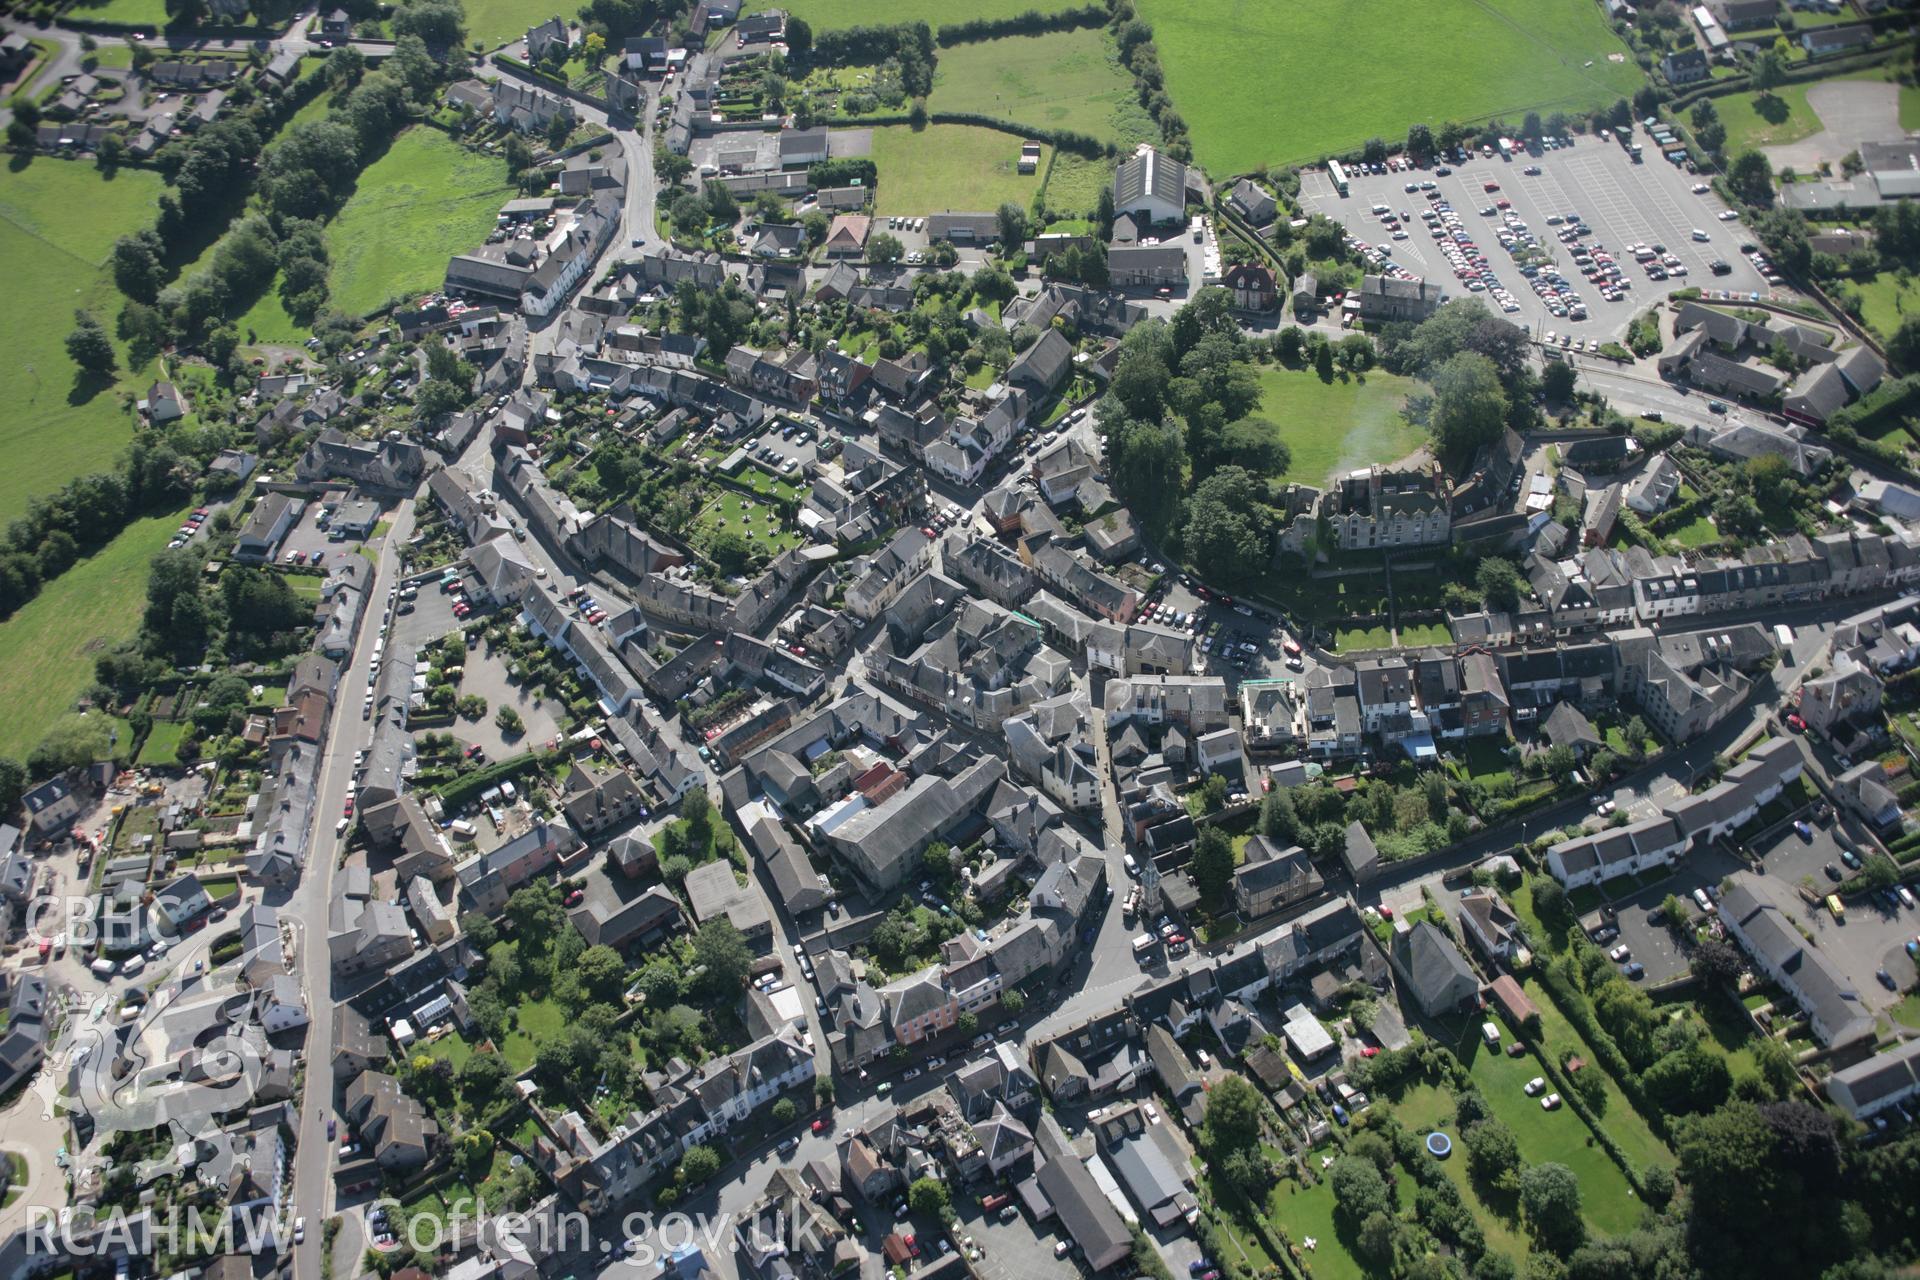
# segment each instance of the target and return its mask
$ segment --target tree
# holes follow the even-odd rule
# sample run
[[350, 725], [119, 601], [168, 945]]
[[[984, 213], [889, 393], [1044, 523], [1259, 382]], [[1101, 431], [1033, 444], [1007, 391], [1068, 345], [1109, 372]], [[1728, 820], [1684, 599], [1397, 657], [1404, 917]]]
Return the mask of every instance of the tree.
[[914, 1181], [909, 1187], [908, 1202], [913, 1212], [929, 1217], [942, 1217], [950, 1206], [950, 1198], [946, 1185], [940, 1180], [928, 1176]]
[[681, 815], [687, 825], [688, 830], [699, 842], [704, 844], [710, 827], [712, 816], [711, 796], [701, 787], [697, 787], [687, 793], [681, 802]]
[[470, 911], [461, 916], [459, 922], [463, 934], [474, 949], [482, 953], [488, 951], [497, 939], [497, 931], [491, 919], [478, 911]]
[[1393, 1262], [1397, 1233], [1396, 1221], [1385, 1211], [1375, 1210], [1362, 1221], [1355, 1242], [1357, 1255], [1379, 1269], [1388, 1267]]
[[1729, 167], [1728, 180], [1735, 194], [1748, 204], [1760, 207], [1770, 205], [1774, 195], [1773, 176], [1765, 156], [1756, 151], [1746, 151], [1735, 158]]
[[1887, 345], [1888, 354], [1895, 364], [1909, 371], [1920, 371], [1920, 315], [1910, 315], [1903, 319]]
[[1186, 546], [1195, 564], [1208, 578], [1239, 582], [1264, 570], [1270, 554], [1271, 515], [1265, 504], [1265, 485], [1240, 467], [1223, 467], [1197, 485], [1190, 504], [1185, 536]]
[[1461, 352], [1449, 358], [1430, 374], [1434, 395], [1430, 425], [1441, 452], [1462, 457], [1498, 436], [1504, 425], [1508, 403], [1493, 360], [1476, 352]]
[[1714, 1109], [1724, 1102], [1731, 1090], [1732, 1080], [1724, 1055], [1696, 1046], [1671, 1053], [1655, 1062], [1641, 1074], [1641, 1084], [1648, 1096], [1663, 1113], [1671, 1115], [1696, 1114]]
[[1192, 860], [1191, 873], [1204, 901], [1213, 904], [1224, 903], [1233, 883], [1234, 863], [1231, 838], [1216, 824], [1210, 824], [1202, 830], [1196, 842]]
[[722, 573], [729, 576], [737, 575], [747, 566], [750, 550], [745, 536], [737, 529], [728, 526], [712, 536], [708, 541], [708, 553], [716, 568]]
[[1406, 153], [1417, 162], [1425, 161], [1434, 154], [1435, 148], [1433, 135], [1429, 126], [1424, 123], [1417, 123], [1409, 127], [1406, 142]]
[[1565, 404], [1571, 401], [1575, 390], [1576, 380], [1575, 370], [1568, 361], [1550, 360], [1545, 364], [1542, 376], [1542, 390], [1549, 402]]
[[116, 366], [117, 358], [110, 340], [103, 329], [90, 313], [79, 309], [75, 314], [75, 328], [66, 336], [65, 345], [70, 359], [83, 370], [103, 375], [111, 372]]
[[1350, 1222], [1364, 1222], [1371, 1214], [1390, 1212], [1392, 1207], [1391, 1193], [1379, 1170], [1371, 1161], [1356, 1156], [1343, 1156], [1336, 1159], [1330, 1171], [1330, 1179], [1337, 1208]]
[[619, 953], [609, 946], [596, 945], [586, 948], [574, 962], [573, 972], [577, 975], [581, 991], [594, 1001], [605, 1004], [612, 1004], [619, 1001], [628, 976], [628, 966]]
[[164, 247], [155, 231], [147, 229], [120, 238], [115, 243], [111, 257], [116, 286], [130, 298], [143, 303], [151, 303], [157, 296], [165, 274], [160, 255]]
[[494, 718], [495, 723], [502, 733], [510, 737], [516, 737], [524, 732], [524, 724], [516, 708], [504, 705], [499, 707]]
[[1010, 1016], [1017, 1017], [1024, 1008], [1025, 1002], [1025, 997], [1018, 989], [1010, 989], [1003, 992], [999, 999], [1000, 1008]]
[[678, 1180], [688, 1186], [700, 1185], [719, 1171], [720, 1164], [719, 1157], [711, 1148], [703, 1145], [696, 1145], [687, 1149], [680, 1164], [677, 1175]]
[[798, 1108], [792, 1099], [783, 1097], [776, 1101], [771, 1109], [771, 1118], [776, 1125], [783, 1127], [792, 1123], [797, 1118]]
[[741, 934], [727, 919], [716, 919], [702, 926], [694, 937], [693, 951], [696, 964], [704, 967], [703, 984], [711, 994], [733, 998], [744, 984], [752, 963], [752, 954]]
[[1487, 1118], [1472, 1124], [1462, 1134], [1470, 1168], [1475, 1177], [1481, 1179], [1503, 1191], [1511, 1193], [1515, 1188], [1521, 1157], [1517, 1139], [1509, 1127], [1496, 1118]]
[[978, 1032], [979, 1028], [978, 1016], [968, 1011], [960, 1013], [956, 1019], [956, 1030], [962, 1035], [970, 1038]]
[[477, 1110], [498, 1096], [501, 1088], [513, 1073], [500, 1055], [491, 1051], [481, 1051], [471, 1055], [457, 1072], [457, 1083], [462, 1098], [469, 1108]]
[[1210, 1153], [1218, 1159], [1231, 1152], [1257, 1150], [1262, 1130], [1260, 1096], [1243, 1076], [1230, 1072], [1207, 1095], [1204, 1123], [1205, 1142]]
[[504, 914], [518, 940], [523, 944], [537, 948], [542, 946], [557, 933], [564, 919], [564, 912], [558, 895], [550, 884], [536, 883], [515, 891], [508, 900]]
[[1527, 584], [1512, 560], [1497, 556], [1488, 556], [1481, 559], [1475, 571], [1475, 583], [1487, 607], [1499, 611], [1511, 611], [1517, 607], [1522, 589]]
[[1565, 1255], [1580, 1244], [1585, 1230], [1580, 1215], [1580, 1190], [1576, 1178], [1565, 1165], [1555, 1162], [1545, 1162], [1527, 1167], [1520, 1175], [1520, 1199], [1534, 1234], [1556, 1252]]
[[1020, 205], [1010, 202], [1004, 202], [999, 207], [996, 215], [997, 233], [1001, 246], [1008, 252], [1016, 252], [1028, 237], [1028, 221], [1026, 212]]
[[1762, 98], [1774, 97], [1772, 91], [1784, 80], [1785, 68], [1781, 54], [1775, 49], [1770, 48], [1763, 51], [1754, 58], [1750, 73], [1750, 83]]
[[787, 46], [789, 61], [804, 60], [813, 48], [813, 37], [810, 26], [804, 19], [794, 16], [788, 16], [785, 27], [785, 42]]
[[870, 264], [883, 266], [898, 263], [904, 255], [904, 246], [898, 238], [885, 232], [870, 234], [867, 244], [867, 256]]
[[[1743, 966], [1738, 950], [1729, 944], [1715, 939], [1709, 939], [1697, 945], [1689, 959], [1689, 967], [1694, 977], [1710, 992], [1723, 993], [1731, 990]], [[1676, 897], [1674, 906], [1681, 914], [1668, 916], [1670, 922], [1683, 922], [1687, 916]]]
[[0, 811], [11, 813], [18, 805], [25, 790], [27, 778], [25, 767], [20, 761], [7, 757], [0, 757]]
[[1865, 860], [1857, 879], [1869, 890], [1875, 892], [1883, 892], [1898, 883], [1900, 879], [1899, 868], [1893, 860], [1884, 854], [1871, 854]]
[[1565, 888], [1553, 879], [1543, 877], [1533, 882], [1533, 896], [1535, 911], [1542, 921], [1549, 924], [1566, 922], [1570, 908]]

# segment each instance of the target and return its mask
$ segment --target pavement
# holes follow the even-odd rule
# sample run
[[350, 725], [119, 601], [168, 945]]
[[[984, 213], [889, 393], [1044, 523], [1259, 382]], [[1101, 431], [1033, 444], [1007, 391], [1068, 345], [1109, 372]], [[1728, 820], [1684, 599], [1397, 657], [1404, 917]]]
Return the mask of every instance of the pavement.
[[[1442, 178], [1432, 168], [1352, 178], [1349, 197], [1339, 197], [1322, 172], [1303, 174], [1303, 207], [1336, 219], [1366, 243], [1389, 243], [1395, 263], [1445, 286], [1449, 297], [1469, 296], [1418, 217], [1428, 203], [1423, 192], [1405, 192], [1407, 182], [1435, 182], [1521, 309], [1509, 318], [1540, 338], [1548, 328], [1606, 342], [1623, 336], [1633, 318], [1688, 286], [1767, 292], [1769, 287], [1737, 249], [1750, 235], [1742, 222], [1718, 220], [1726, 205], [1712, 192], [1696, 196], [1690, 188], [1704, 179], [1659, 157], [1644, 134], [1635, 137], [1650, 149], [1638, 165], [1619, 144], [1581, 136], [1570, 146], [1508, 161], [1473, 156]], [[1480, 210], [1506, 199], [1585, 302], [1591, 317], [1582, 323], [1551, 315], [1498, 241], [1499, 219], [1481, 216]], [[1632, 287], [1621, 302], [1607, 302], [1570, 262], [1573, 246], [1561, 244], [1547, 218], [1577, 212], [1594, 231], [1577, 244], [1604, 246], [1622, 260]], [[1654, 282], [1621, 251], [1633, 242], [1662, 243], [1688, 266], [1688, 275]], [[1410, 239], [1392, 242], [1371, 209], [1376, 203], [1413, 213]], [[1707, 263], [1722, 258], [1734, 268], [1728, 276], [1712, 276]], [[1695, 227], [1709, 233], [1706, 244], [1691, 240]], [[1524, 174], [1528, 166], [1541, 169], [1537, 177]]]
[[1865, 142], [1898, 142], [1906, 136], [1900, 124], [1899, 100], [1900, 86], [1890, 82], [1859, 80], [1839, 80], [1814, 85], [1807, 90], [1807, 102], [1824, 128], [1801, 141], [1761, 148], [1774, 172], [1789, 167], [1801, 173], [1814, 172], [1823, 161], [1838, 167], [1840, 160]]

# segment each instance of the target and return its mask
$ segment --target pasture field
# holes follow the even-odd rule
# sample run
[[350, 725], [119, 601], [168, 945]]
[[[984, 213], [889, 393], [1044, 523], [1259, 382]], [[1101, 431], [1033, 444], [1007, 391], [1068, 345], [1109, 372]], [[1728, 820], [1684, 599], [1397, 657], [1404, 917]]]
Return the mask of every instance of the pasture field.
[[1391, 463], [1407, 456], [1426, 441], [1425, 432], [1407, 422], [1400, 412], [1415, 384], [1410, 379], [1376, 370], [1358, 378], [1323, 383], [1311, 369], [1295, 370], [1276, 365], [1259, 367], [1262, 398], [1258, 416], [1274, 424], [1293, 455], [1287, 477], [1321, 488], [1333, 474], [1376, 463]]
[[1072, 7], [1069, 3], [1036, 3], [1032, 0], [914, 0], [901, 0], [885, 6], [876, 6], [872, 0], [789, 0], [784, 6], [791, 15], [806, 20], [815, 32], [865, 25], [890, 25], [923, 21], [936, 30], [943, 24], [982, 19], [997, 20], [1015, 17], [1030, 10], [1050, 11]]
[[0, 755], [23, 758], [50, 725], [93, 682], [95, 657], [136, 633], [144, 606], [149, 564], [184, 518], [185, 509], [177, 513], [136, 520], [96, 555], [79, 562], [47, 586], [41, 594], [0, 625], [0, 703], [11, 711], [0, 725]]
[[1100, 191], [1108, 188], [1112, 180], [1113, 163], [1103, 159], [1093, 159], [1063, 151], [1057, 152], [1046, 183], [1045, 202], [1049, 210], [1068, 215], [1091, 215], [1098, 209]]
[[[79, 474], [109, 466], [132, 434], [133, 418], [120, 407], [114, 384], [97, 379], [81, 381], [63, 346], [75, 308], [88, 308], [111, 334], [121, 300], [104, 265], [115, 239], [149, 224], [162, 183], [158, 173], [124, 168], [109, 180], [90, 164], [42, 157], [0, 175], [0, 258], [9, 268], [8, 296], [17, 304], [0, 310], [0, 446], [10, 462], [0, 480], [0, 523], [22, 515], [30, 498], [53, 490]], [[119, 384], [130, 391], [141, 381], [122, 369]]]
[[1153, 26], [1169, 94], [1190, 129], [1196, 157], [1215, 181], [1262, 165], [1312, 161], [1325, 154], [1358, 148], [1372, 136], [1402, 140], [1413, 122], [1473, 121], [1500, 114], [1518, 121], [1526, 111], [1587, 110], [1629, 94], [1645, 80], [1592, 0], [1437, 0], [1411, 9], [1395, 0], [1297, 0], [1284, 4], [1231, 0], [1196, 6], [1187, 0], [1139, 0], [1138, 14]]
[[934, 112], [974, 113], [1039, 127], [1068, 130], [1127, 145], [1156, 136], [1158, 130], [1134, 96], [1130, 75], [1118, 65], [1111, 40], [1103, 29], [1081, 29], [1072, 31], [1008, 37], [940, 49], [929, 107]]
[[991, 212], [1007, 201], [1026, 208], [1039, 186], [1052, 149], [1043, 146], [1038, 172], [1024, 176], [1017, 172], [1020, 138], [985, 127], [935, 124], [918, 131], [906, 124], [873, 128], [871, 157], [877, 166], [876, 213], [920, 216], [940, 212]]
[[479, 245], [493, 228], [500, 205], [512, 196], [501, 161], [465, 150], [433, 128], [417, 126], [401, 134], [388, 151], [360, 174], [356, 189], [326, 231], [331, 262], [331, 306], [356, 316], [379, 308], [390, 299], [437, 288], [444, 279], [448, 257]]

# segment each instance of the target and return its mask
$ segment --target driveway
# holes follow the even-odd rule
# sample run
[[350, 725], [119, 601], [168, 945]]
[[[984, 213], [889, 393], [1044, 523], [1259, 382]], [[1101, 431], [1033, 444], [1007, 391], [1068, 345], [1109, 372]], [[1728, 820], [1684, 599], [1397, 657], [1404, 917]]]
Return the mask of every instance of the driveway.
[[1905, 136], [1899, 124], [1899, 86], [1889, 82], [1842, 80], [1814, 85], [1806, 93], [1808, 103], [1825, 128], [1802, 141], [1762, 149], [1774, 171], [1789, 166], [1802, 173], [1814, 170], [1823, 160], [1836, 165], [1848, 153], [1857, 150], [1863, 142], [1897, 142]]

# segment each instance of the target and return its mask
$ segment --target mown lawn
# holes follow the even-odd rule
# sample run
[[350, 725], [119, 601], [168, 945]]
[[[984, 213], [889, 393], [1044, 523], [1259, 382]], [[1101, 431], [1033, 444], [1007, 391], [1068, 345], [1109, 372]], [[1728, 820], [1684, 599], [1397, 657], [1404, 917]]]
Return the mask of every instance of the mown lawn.
[[1515, 1261], [1524, 1259], [1529, 1249], [1528, 1241], [1514, 1205], [1509, 1204], [1496, 1208], [1483, 1198], [1468, 1171], [1465, 1148], [1459, 1144], [1459, 1128], [1453, 1124], [1454, 1104], [1451, 1095], [1437, 1086], [1423, 1083], [1409, 1089], [1392, 1103], [1394, 1112], [1407, 1127], [1417, 1132], [1439, 1128], [1455, 1141], [1454, 1152], [1439, 1164], [1460, 1192], [1463, 1200], [1473, 1210], [1491, 1249]]
[[142, 612], [149, 564], [184, 518], [185, 511], [136, 521], [96, 555], [77, 564], [0, 626], [0, 702], [10, 713], [0, 721], [0, 754], [22, 759], [54, 720], [93, 682], [95, 657], [136, 633]]
[[178, 747], [188, 728], [185, 723], [166, 721], [156, 721], [151, 727], [135, 763], [139, 765], [171, 766], [179, 764]]
[[501, 1054], [516, 1074], [530, 1067], [539, 1042], [561, 1030], [566, 1021], [565, 1012], [549, 998], [525, 1000], [516, 1007], [516, 1028], [505, 1036], [499, 1047]]
[[876, 213], [883, 215], [923, 215], [940, 212], [991, 212], [1008, 201], [1025, 209], [1038, 188], [1052, 149], [1044, 146], [1037, 172], [1025, 176], [1016, 171], [1022, 141], [1017, 136], [982, 127], [959, 125], [930, 125], [919, 131], [906, 124], [874, 128], [871, 155], [877, 169]]
[[493, 228], [500, 205], [512, 196], [501, 161], [463, 149], [437, 130], [418, 125], [399, 136], [386, 154], [361, 173], [354, 193], [328, 228], [331, 305], [352, 315], [366, 314], [391, 300], [438, 287], [444, 279], [448, 256], [476, 248]]
[[1502, 1049], [1487, 1049], [1480, 1038], [1479, 1022], [1471, 1019], [1454, 1051], [1468, 1067], [1492, 1109], [1513, 1131], [1527, 1163], [1559, 1162], [1574, 1174], [1580, 1186], [1583, 1215], [1596, 1232], [1610, 1235], [1625, 1234], [1639, 1221], [1644, 1209], [1620, 1169], [1612, 1161], [1580, 1116], [1565, 1104], [1550, 1113], [1524, 1092], [1525, 1083], [1541, 1073], [1539, 1063], [1531, 1054], [1509, 1059]]
[[1644, 78], [1591, 0], [1437, 0], [1411, 9], [1395, 0], [1293, 0], [1285, 5], [1234, 0], [1196, 6], [1188, 0], [1139, 0], [1138, 15], [1152, 25], [1173, 104], [1189, 126], [1197, 158], [1215, 182], [1268, 163], [1299, 162], [1362, 146], [1371, 136], [1401, 140], [1412, 122], [1469, 121], [1503, 113], [1517, 121], [1526, 111], [1579, 110], [1611, 102], [1644, 84]]
[[1910, 278], [1904, 287], [1895, 273], [1882, 272], [1870, 280], [1854, 284], [1862, 303], [1861, 318], [1868, 327], [1883, 338], [1891, 338], [1907, 314], [1920, 311], [1920, 280]]
[[116, 238], [150, 224], [162, 184], [158, 173], [125, 168], [108, 180], [90, 163], [42, 157], [0, 173], [0, 260], [7, 264], [9, 306], [0, 309], [0, 449], [9, 460], [0, 482], [0, 524], [24, 514], [29, 498], [52, 491], [79, 474], [109, 467], [132, 434], [132, 416], [120, 407], [117, 389], [144, 389], [144, 381], [122, 370], [118, 386], [112, 380], [80, 379], [63, 346], [76, 308], [88, 308], [111, 334], [121, 300], [104, 265]]
[[1302, 1189], [1292, 1180], [1282, 1181], [1269, 1197], [1267, 1211], [1269, 1219], [1284, 1226], [1290, 1239], [1306, 1251], [1305, 1240], [1311, 1236], [1317, 1246], [1307, 1254], [1315, 1280], [1364, 1280], [1370, 1274], [1355, 1258], [1335, 1227], [1335, 1204], [1330, 1180], [1323, 1179], [1311, 1188]]
[[1036, 3], [1032, 0], [962, 0], [961, 4], [946, 0], [898, 0], [878, 12], [872, 0], [790, 0], [783, 6], [791, 15], [806, 20], [815, 32], [864, 25], [926, 22], [937, 31], [940, 25], [980, 19], [994, 20], [1014, 17], [1030, 10], [1049, 12], [1071, 7], [1068, 3]]
[[1065, 129], [1129, 145], [1156, 136], [1155, 125], [1136, 99], [1129, 74], [1119, 66], [1112, 42], [1105, 30], [1097, 28], [1001, 38], [940, 49], [929, 109], [936, 112], [974, 113], [1052, 129]]
[[[803, 540], [801, 534], [781, 519], [777, 510], [767, 503], [753, 501], [734, 491], [721, 491], [720, 498], [701, 513], [698, 524], [712, 535], [728, 528], [740, 532], [750, 547], [767, 547], [776, 552], [800, 545]], [[750, 501], [753, 505], [750, 511], [747, 505]]]
[[1808, 84], [1781, 85], [1769, 95], [1750, 92], [1728, 95], [1714, 100], [1721, 120], [1727, 130], [1726, 155], [1731, 156], [1758, 147], [1796, 142], [1812, 135], [1822, 128], [1820, 118], [1807, 101]]
[[1572, 1050], [1587, 1061], [1582, 1072], [1594, 1072], [1604, 1081], [1607, 1104], [1601, 1116], [1601, 1124], [1637, 1169], [1644, 1170], [1655, 1164], [1672, 1166], [1674, 1158], [1670, 1150], [1633, 1106], [1614, 1079], [1603, 1069], [1590, 1046], [1537, 983], [1529, 980], [1524, 987], [1540, 1013], [1542, 1024], [1541, 1046], [1547, 1059], [1558, 1062], [1564, 1051]]
[[1273, 424], [1292, 457], [1287, 477], [1319, 488], [1337, 473], [1372, 464], [1399, 461], [1426, 441], [1425, 433], [1405, 421], [1401, 411], [1415, 384], [1411, 379], [1378, 371], [1356, 378], [1323, 382], [1315, 372], [1272, 365], [1259, 367], [1262, 400], [1256, 415]]

